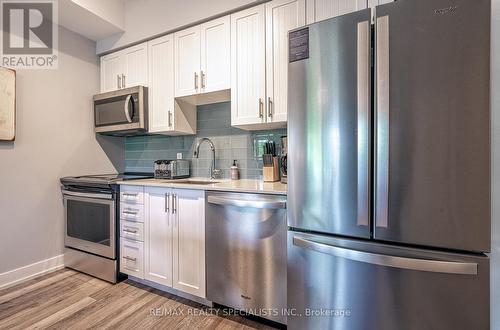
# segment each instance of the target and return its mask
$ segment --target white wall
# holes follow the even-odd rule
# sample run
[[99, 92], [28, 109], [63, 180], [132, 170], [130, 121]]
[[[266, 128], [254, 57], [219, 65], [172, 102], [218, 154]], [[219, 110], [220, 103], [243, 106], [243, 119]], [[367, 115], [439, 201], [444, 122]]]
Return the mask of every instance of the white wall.
[[113, 163], [120, 169], [124, 166], [124, 153], [123, 140], [118, 138], [99, 138], [100, 142], [96, 140], [93, 130], [92, 95], [98, 91], [99, 83], [98, 59], [95, 54], [95, 43], [61, 27], [59, 31], [59, 70], [17, 70], [17, 129], [15, 142], [0, 142], [0, 273], [59, 255], [63, 252], [63, 208], [59, 182], [59, 178], [64, 176], [96, 173], [117, 172]]
[[139, 41], [200, 20], [259, 1], [256, 0], [188, 0], [125, 0], [125, 16], [124, 33], [113, 36], [97, 42], [97, 54], [98, 54]]

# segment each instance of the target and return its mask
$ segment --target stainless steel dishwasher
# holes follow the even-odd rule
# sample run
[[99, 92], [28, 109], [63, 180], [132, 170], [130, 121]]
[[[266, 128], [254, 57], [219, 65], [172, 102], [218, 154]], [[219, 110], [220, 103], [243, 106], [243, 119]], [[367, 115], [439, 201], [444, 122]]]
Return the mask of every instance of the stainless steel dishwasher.
[[208, 192], [207, 196], [206, 219], [206, 252], [207, 274], [207, 298], [213, 302], [278, 322], [285, 324], [287, 320], [282, 311], [286, 308], [286, 236], [287, 232], [286, 211], [286, 197], [276, 195]]

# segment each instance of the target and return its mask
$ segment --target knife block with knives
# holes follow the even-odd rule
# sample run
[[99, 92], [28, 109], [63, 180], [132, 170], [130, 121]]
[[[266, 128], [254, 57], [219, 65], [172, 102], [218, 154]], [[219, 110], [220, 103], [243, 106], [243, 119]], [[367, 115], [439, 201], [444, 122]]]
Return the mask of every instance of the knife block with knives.
[[275, 144], [272, 140], [271, 142], [267, 142], [264, 146], [263, 163], [263, 181], [268, 182], [275, 182], [280, 180], [280, 171], [279, 158], [276, 154], [276, 148]]

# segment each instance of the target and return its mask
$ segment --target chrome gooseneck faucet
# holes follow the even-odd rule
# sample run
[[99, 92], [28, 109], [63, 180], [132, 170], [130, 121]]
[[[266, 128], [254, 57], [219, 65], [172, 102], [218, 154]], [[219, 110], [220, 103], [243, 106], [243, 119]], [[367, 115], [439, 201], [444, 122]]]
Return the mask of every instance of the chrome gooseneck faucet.
[[202, 143], [204, 142], [208, 142], [212, 151], [212, 165], [210, 169], [210, 173], [209, 174], [211, 179], [216, 179], [221, 177], [222, 172], [220, 169], [216, 169], [216, 168], [215, 147], [213, 143], [210, 139], [206, 138], [201, 138], [198, 142], [197, 144], [193, 155], [197, 157], [195, 158], [199, 158], [199, 149]]

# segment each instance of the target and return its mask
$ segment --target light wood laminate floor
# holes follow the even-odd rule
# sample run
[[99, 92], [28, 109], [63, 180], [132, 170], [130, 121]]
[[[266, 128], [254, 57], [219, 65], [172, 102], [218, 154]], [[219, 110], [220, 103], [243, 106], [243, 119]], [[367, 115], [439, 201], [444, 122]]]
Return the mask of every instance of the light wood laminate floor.
[[64, 269], [34, 279], [10, 288], [0, 291], [0, 329], [34, 329], [38, 328], [65, 329], [209, 329], [273, 329], [268, 326], [237, 315], [225, 316], [199, 304], [128, 280], [115, 285], [100, 280], [68, 269]]

